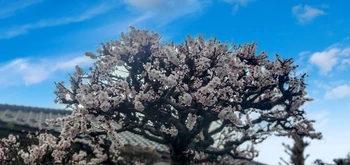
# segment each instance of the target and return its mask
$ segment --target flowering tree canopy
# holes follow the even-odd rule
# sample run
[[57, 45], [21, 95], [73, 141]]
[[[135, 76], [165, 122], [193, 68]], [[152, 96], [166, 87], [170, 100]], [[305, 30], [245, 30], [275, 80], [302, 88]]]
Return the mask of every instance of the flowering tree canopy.
[[[108, 160], [113, 161], [118, 160], [118, 150], [123, 144], [118, 135], [119, 132], [129, 131], [161, 144], [168, 146], [173, 164], [190, 164], [194, 163], [241, 160], [251, 160], [259, 154], [253, 146], [275, 133], [280, 136], [289, 136], [295, 133], [299, 135], [314, 138], [320, 138], [321, 134], [315, 132], [312, 126], [312, 120], [305, 119], [305, 112], [300, 108], [305, 102], [313, 100], [306, 95], [304, 79], [306, 75], [297, 76], [293, 71], [298, 67], [293, 65], [293, 59], [282, 59], [277, 55], [274, 61], [267, 59], [266, 51], [256, 54], [257, 45], [253, 43], [239, 46], [222, 43], [214, 38], [206, 40], [200, 35], [194, 38], [187, 34], [185, 42], [178, 44], [170, 43], [164, 44], [160, 42], [160, 35], [152, 31], [140, 30], [131, 27], [129, 34], [121, 33], [121, 39], [105, 43], [97, 51], [98, 55], [87, 51], [86, 55], [96, 60], [93, 67], [89, 68], [88, 72], [77, 66], [76, 71], [71, 77], [69, 87], [61, 83], [56, 83], [57, 89], [55, 93], [57, 97], [56, 102], [66, 104], [74, 109], [74, 113], [70, 116], [56, 120], [48, 121], [54, 123], [64, 122], [64, 128], [58, 138], [43, 134], [39, 146], [45, 145], [44, 149], [53, 151], [52, 155], [56, 160], [61, 160], [70, 144], [78, 142], [93, 148], [91, 158], [85, 160], [86, 152], [82, 149], [72, 161], [87, 163], [86, 161], [96, 163]], [[34, 156], [29, 147], [27, 152], [23, 150], [24, 159], [28, 162], [33, 162], [41, 153]], [[125, 69], [128, 73], [123, 77], [119, 73], [119, 69]], [[51, 141], [45, 143], [43, 139]]]

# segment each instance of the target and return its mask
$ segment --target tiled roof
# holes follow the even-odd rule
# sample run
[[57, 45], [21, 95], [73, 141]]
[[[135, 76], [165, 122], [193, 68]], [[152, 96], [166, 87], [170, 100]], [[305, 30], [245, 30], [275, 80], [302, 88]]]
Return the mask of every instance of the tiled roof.
[[[61, 126], [57, 125], [57, 126], [48, 125], [45, 123], [46, 119], [53, 119], [69, 115], [73, 112], [72, 111], [66, 110], [54, 109], [35, 107], [23, 106], [3, 104], [0, 104], [0, 122], [9, 123], [14, 124], [12, 125], [23, 126], [38, 129], [45, 128], [43, 129], [52, 130], [58, 132], [61, 130]], [[123, 132], [118, 134], [122, 139], [124, 143], [129, 145], [154, 148], [158, 151], [163, 152], [168, 152], [168, 148], [165, 146], [149, 140], [142, 137], [142, 136], [129, 132]]]
[[24, 106], [14, 105], [4, 104], [0, 104], [0, 121], [7, 123], [12, 123], [13, 125], [26, 126], [32, 128], [39, 129], [44, 128], [50, 130], [60, 131], [60, 126], [54, 126], [48, 125], [45, 123], [46, 119], [54, 119], [60, 117], [66, 116], [72, 113], [72, 111], [66, 110], [54, 109], [44, 108], [34, 107]]

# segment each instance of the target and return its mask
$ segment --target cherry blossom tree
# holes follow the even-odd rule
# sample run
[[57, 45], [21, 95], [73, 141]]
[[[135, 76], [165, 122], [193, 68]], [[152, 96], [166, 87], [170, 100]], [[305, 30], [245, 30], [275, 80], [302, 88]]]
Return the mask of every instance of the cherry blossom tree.
[[[294, 72], [297, 66], [293, 65], [293, 59], [280, 58], [277, 54], [275, 60], [269, 60], [265, 51], [257, 54], [257, 44], [231, 45], [227, 42], [223, 43], [213, 38], [205, 39], [201, 34], [194, 38], [187, 34], [185, 41], [180, 44], [168, 43], [160, 43], [160, 34], [144, 30], [139, 30], [132, 27], [128, 34], [121, 33], [121, 39], [105, 43], [97, 50], [97, 54], [88, 51], [86, 55], [97, 61], [87, 71], [77, 65], [75, 74], [70, 77], [70, 84], [66, 85], [62, 82], [56, 83], [57, 89], [55, 93], [57, 97], [56, 102], [67, 105], [75, 110], [70, 116], [47, 122], [53, 124], [63, 124], [63, 129], [58, 138], [47, 134], [41, 134], [39, 145], [34, 145], [25, 150], [21, 150], [22, 158], [28, 163], [33, 163], [42, 157], [48, 150], [52, 152], [52, 157], [59, 162], [64, 158], [68, 148], [73, 144], [81, 144], [86, 147], [75, 154], [69, 162], [97, 164], [103, 162], [115, 162], [122, 158], [118, 157], [119, 149], [124, 145], [118, 133], [125, 131], [140, 135], [152, 141], [168, 146], [173, 164], [189, 164], [211, 162], [228, 162], [239, 161], [243, 163], [251, 160], [258, 156], [258, 151], [254, 149], [254, 145], [262, 142], [271, 135], [286, 136], [297, 134], [304, 137], [321, 138], [321, 134], [314, 131], [312, 121], [305, 118], [305, 113], [301, 106], [312, 99], [307, 97], [305, 80], [306, 74], [297, 76]], [[124, 76], [120, 74], [120, 70], [127, 70]]]

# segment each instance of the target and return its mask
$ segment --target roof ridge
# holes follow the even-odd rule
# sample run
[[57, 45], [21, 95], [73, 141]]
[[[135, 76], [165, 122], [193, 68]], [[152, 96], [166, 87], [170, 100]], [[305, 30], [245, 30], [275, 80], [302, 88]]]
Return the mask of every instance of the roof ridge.
[[29, 111], [42, 111], [51, 112], [53, 111], [59, 113], [72, 113], [72, 110], [63, 109], [47, 108], [43, 107], [29, 106], [22, 105], [10, 104], [1, 104], [0, 102], [0, 110], [3, 110], [7, 108], [8, 109], [15, 109], [20, 110], [25, 109]]

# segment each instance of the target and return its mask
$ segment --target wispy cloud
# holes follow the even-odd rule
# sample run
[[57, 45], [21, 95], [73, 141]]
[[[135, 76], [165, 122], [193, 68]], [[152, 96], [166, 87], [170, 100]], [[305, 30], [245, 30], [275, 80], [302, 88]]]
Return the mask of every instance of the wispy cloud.
[[328, 100], [333, 99], [338, 99], [350, 96], [350, 86], [348, 85], [340, 85], [342, 86], [338, 86], [326, 92], [326, 95], [325, 93], [324, 98]]
[[91, 30], [84, 31], [81, 35], [87, 36], [88, 35], [94, 34], [98, 34], [102, 41], [103, 40], [107, 38], [116, 37], [114, 36], [119, 36], [122, 31], [127, 32], [125, 31], [129, 31], [129, 26], [131, 25], [136, 27], [139, 28], [138, 25], [141, 25], [148, 21], [154, 17], [154, 14], [150, 13], [151, 12], [147, 12], [137, 17], [129, 18], [120, 20], [116, 22], [105, 25], [103, 25], [95, 29]]
[[70, 60], [64, 61], [63, 61], [56, 63], [56, 67], [53, 69], [58, 70], [72, 70], [70, 69], [75, 68], [76, 65], [87, 66], [91, 64], [92, 64], [93, 59], [92, 61], [92, 59], [85, 56], [79, 56], [81, 57], [76, 57]]
[[32, 5], [37, 4], [43, 1], [44, 0], [22, 0], [18, 1], [12, 1], [12, 2], [7, 4], [4, 2], [0, 3], [0, 19], [2, 19], [10, 17], [16, 14], [16, 12], [24, 9]]
[[[302, 4], [292, 7], [292, 13], [295, 18], [296, 16], [297, 22], [299, 24], [303, 24], [307, 23], [311, 21], [317, 17], [326, 14], [323, 10], [311, 7], [308, 5], [304, 5], [304, 6]], [[326, 7], [325, 5], [321, 5], [321, 8], [325, 8]]]
[[28, 31], [35, 29], [37, 29], [54, 26], [64, 25], [72, 23], [81, 22], [89, 19], [106, 12], [112, 9], [115, 6], [108, 4], [101, 4], [89, 9], [82, 13], [78, 15], [73, 16], [63, 17], [55, 19], [49, 19], [43, 20], [33, 23], [17, 26], [4, 30], [0, 33], [0, 39], [6, 39], [16, 37], [16, 36], [28, 33]]
[[153, 21], [157, 22], [159, 27], [160, 26], [164, 25], [180, 17], [196, 13], [200, 11], [206, 7], [206, 5], [208, 5], [210, 1], [208, 0], [178, 0], [174, 1], [156, 0], [143, 1], [137, 0], [124, 0], [125, 4], [129, 6], [130, 11], [139, 12], [143, 14], [147, 13], [148, 15], [152, 14], [154, 19]]
[[236, 14], [237, 13], [239, 8], [241, 7], [245, 7], [249, 4], [248, 3], [256, 1], [254, 0], [223, 0], [223, 1], [231, 4], [234, 5], [232, 12], [232, 14]]
[[171, 5], [171, 2], [167, 2], [162, 0], [151, 0], [147, 1], [131, 0], [124, 0], [124, 2], [136, 8], [141, 9], [146, 9], [155, 8], [159, 10], [160, 9], [161, 9], [160, 7]]
[[92, 64], [94, 60], [84, 56], [80, 56], [72, 58], [72, 57], [65, 59], [44, 59], [24, 58], [16, 59], [9, 62], [0, 67], [0, 75], [2, 75], [0, 78], [0, 86], [4, 87], [23, 84], [27, 85], [31, 85], [39, 83], [48, 79], [52, 76], [57, 72], [62, 71], [72, 71], [75, 67], [77, 65], [84, 67]]

